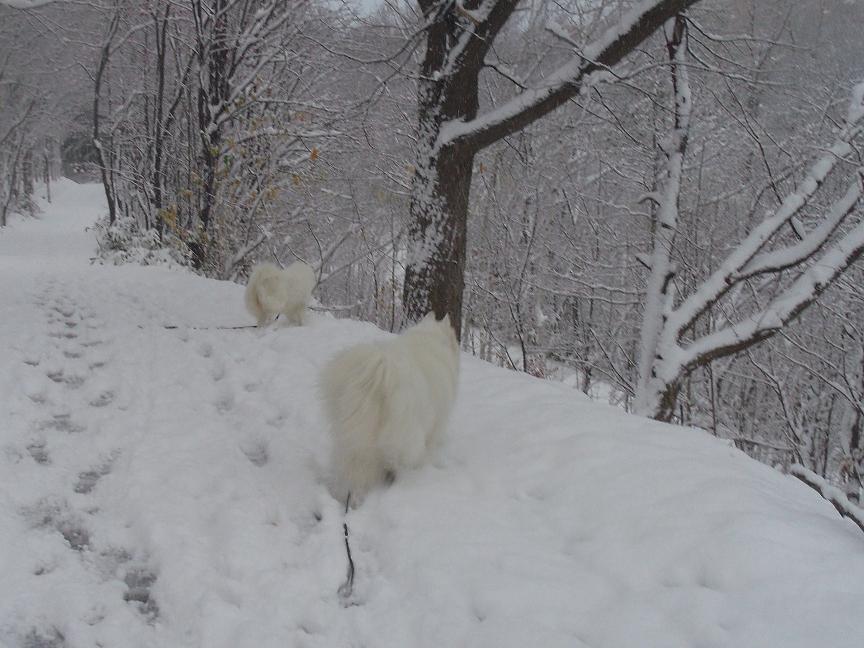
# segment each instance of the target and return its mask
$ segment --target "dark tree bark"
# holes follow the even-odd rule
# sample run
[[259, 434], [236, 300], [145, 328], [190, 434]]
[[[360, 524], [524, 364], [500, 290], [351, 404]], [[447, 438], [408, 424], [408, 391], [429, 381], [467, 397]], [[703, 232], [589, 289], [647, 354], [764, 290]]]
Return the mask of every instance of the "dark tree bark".
[[97, 152], [101, 179], [104, 189], [109, 212], [109, 224], [114, 224], [116, 220], [117, 210], [112, 181], [109, 175], [109, 161], [101, 140], [100, 125], [100, 111], [101, 91], [103, 79], [110, 58], [111, 44], [119, 26], [120, 18], [119, 10], [115, 10], [104, 42], [101, 49], [99, 64], [94, 79], [93, 124], [92, 140]]
[[160, 213], [163, 206], [162, 188], [163, 184], [163, 156], [165, 127], [163, 114], [164, 110], [166, 47], [166, 43], [171, 4], [167, 4], [161, 22], [155, 12], [153, 15], [156, 39], [157, 92], [155, 100], [154, 146], [153, 191], [153, 205], [156, 215], [156, 223], [158, 234], [162, 236], [164, 229], [164, 224]]
[[[479, 148], [457, 142], [438, 149], [438, 138], [442, 124], [454, 120], [473, 120], [478, 112], [478, 78], [483, 66], [485, 56], [496, 36], [516, 7], [518, 0], [508, 0], [497, 3], [488, 19], [478, 26], [457, 11], [454, 3], [419, 0], [425, 19], [430, 22], [419, 90], [419, 132], [418, 157], [410, 202], [409, 249], [412, 255], [407, 266], [404, 292], [405, 314], [408, 321], [416, 321], [431, 310], [440, 318], [449, 313], [456, 332], [460, 335], [469, 199], [474, 157]], [[464, 3], [468, 9], [475, 9], [479, 2]], [[461, 54], [453, 53], [456, 47], [462, 47]]]
[[[211, 5], [202, 0], [197, 0], [194, 5], [200, 80], [197, 95], [197, 103], [201, 149], [201, 162], [202, 188], [198, 216], [200, 228], [205, 234], [209, 232], [216, 195], [217, 174], [223, 140], [223, 134], [219, 122], [219, 114], [223, 111], [230, 94], [230, 72], [228, 67], [227, 10], [227, 0], [214, 0]], [[206, 246], [201, 239], [189, 244], [194, 256], [195, 265], [200, 268], [206, 260]]]
[[22, 169], [21, 173], [22, 187], [22, 191], [25, 198], [29, 200], [34, 192], [35, 180], [34, 175], [33, 150], [32, 148], [27, 148], [24, 153], [23, 159], [21, 165]]
[[43, 151], [43, 168], [44, 180], [46, 187], [46, 196], [49, 203], [52, 201], [51, 192], [51, 162], [49, 157], [48, 144], [45, 144]]

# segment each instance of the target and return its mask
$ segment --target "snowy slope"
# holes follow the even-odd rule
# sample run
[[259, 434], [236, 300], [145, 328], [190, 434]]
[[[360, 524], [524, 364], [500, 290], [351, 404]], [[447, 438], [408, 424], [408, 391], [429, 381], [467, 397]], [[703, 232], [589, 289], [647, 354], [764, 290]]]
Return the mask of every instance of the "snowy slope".
[[31, 647], [441, 647], [851, 647], [864, 646], [864, 536], [812, 491], [701, 432], [656, 424], [588, 401], [573, 390], [464, 359], [459, 396], [447, 443], [434, 464], [399, 479], [347, 515], [357, 572], [354, 597], [346, 607], [336, 594], [346, 570], [341, 505], [331, 499], [321, 481], [328, 448], [315, 388], [316, 373], [329, 356], [347, 345], [385, 335], [368, 325], [317, 316], [309, 327], [265, 331], [213, 329], [250, 322], [242, 307], [242, 287], [161, 268], [93, 266], [93, 236], [83, 231], [101, 209], [100, 187], [63, 181], [40, 221], [15, 221], [0, 237], [0, 646]]

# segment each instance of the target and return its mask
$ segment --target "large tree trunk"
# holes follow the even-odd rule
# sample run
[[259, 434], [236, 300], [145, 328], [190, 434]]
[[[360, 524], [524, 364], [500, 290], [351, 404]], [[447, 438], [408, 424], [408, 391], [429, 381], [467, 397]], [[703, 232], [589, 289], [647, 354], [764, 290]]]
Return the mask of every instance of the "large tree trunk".
[[31, 146], [25, 152], [22, 164], [22, 170], [21, 174], [22, 184], [22, 192], [25, 200], [28, 205], [28, 211], [32, 212], [32, 199], [35, 189], [35, 172], [33, 160], [33, 150]]
[[[479, 77], [485, 56], [496, 34], [517, 2], [501, 2], [501, 16], [493, 15], [481, 25], [475, 25], [455, 6], [430, 0], [419, 0], [424, 16], [430, 23], [418, 91], [418, 142], [410, 205], [410, 223], [408, 231], [408, 258], [404, 288], [404, 316], [406, 322], [414, 322], [432, 310], [439, 319], [448, 314], [459, 338], [461, 331], [468, 209], [474, 157], [479, 148], [473, 143], [459, 139], [440, 146], [440, 133], [442, 126], [454, 121], [468, 121], [477, 117]], [[480, 4], [475, 0], [462, 5], [470, 9]], [[469, 23], [477, 29], [468, 29]]]
[[462, 290], [466, 258], [468, 204], [474, 152], [461, 145], [444, 149], [436, 158], [427, 160], [428, 170], [423, 172], [426, 177], [420, 178], [419, 171], [415, 179], [415, 186], [420, 183], [428, 184], [428, 189], [413, 192], [410, 207], [411, 222], [408, 232], [409, 248], [411, 255], [406, 271], [404, 292], [405, 314], [407, 321], [416, 321], [431, 310], [439, 319], [448, 313], [458, 336], [461, 336]]
[[[217, 173], [223, 141], [223, 134], [219, 114], [226, 109], [225, 103], [230, 95], [230, 72], [228, 68], [229, 45], [227, 35], [228, 25], [227, 0], [213, 0], [212, 5], [201, 0], [195, 4], [195, 10], [199, 64], [198, 115], [201, 144], [201, 162], [202, 188], [198, 213], [198, 224], [205, 235], [209, 232], [216, 200], [217, 186]], [[196, 267], [203, 267], [208, 252], [205, 239], [189, 242], [194, 257], [193, 262]]]
[[165, 86], [166, 44], [170, 11], [170, 5], [166, 5], [163, 18], [161, 22], [155, 12], [153, 15], [155, 31], [157, 80], [157, 90], [155, 100], [154, 156], [152, 181], [153, 187], [153, 205], [157, 230], [161, 239], [164, 232], [164, 227], [162, 210], [163, 206], [163, 157], [165, 126], [163, 117]]

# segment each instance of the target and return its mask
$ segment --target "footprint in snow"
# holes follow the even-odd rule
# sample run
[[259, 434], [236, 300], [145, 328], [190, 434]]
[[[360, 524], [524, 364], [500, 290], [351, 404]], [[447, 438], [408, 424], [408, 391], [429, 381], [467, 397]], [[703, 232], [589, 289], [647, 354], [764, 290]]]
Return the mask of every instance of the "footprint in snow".
[[211, 376], [214, 382], [218, 382], [224, 379], [226, 372], [225, 368], [224, 363], [216, 361], [210, 371]]
[[225, 414], [233, 408], [235, 404], [235, 399], [233, 394], [228, 393], [224, 393], [215, 403], [216, 410], [221, 414]]
[[69, 375], [64, 377], [63, 382], [69, 389], [77, 389], [83, 385], [85, 381], [85, 377], [80, 375]]
[[52, 338], [59, 339], [74, 339], [78, 337], [77, 333], [73, 331], [57, 331], [55, 332], [49, 332], [48, 336]]
[[75, 492], [81, 494], [90, 494], [101, 478], [110, 473], [111, 467], [111, 463], [106, 463], [95, 468], [79, 473], [77, 482], [74, 487]]
[[51, 430], [69, 433], [79, 433], [85, 430], [85, 427], [76, 423], [71, 420], [71, 415], [66, 413], [53, 414], [50, 419], [38, 423], [37, 428], [39, 431]]
[[34, 528], [50, 528], [59, 533], [71, 548], [76, 551], [83, 551], [89, 548], [90, 542], [90, 534], [77, 515], [72, 511], [64, 500], [58, 501], [52, 501], [46, 499], [33, 506], [25, 508], [22, 512], [25, 518], [29, 520]]
[[250, 462], [257, 467], [261, 467], [267, 464], [269, 460], [269, 451], [267, 442], [263, 440], [252, 440], [245, 443], [241, 444], [241, 450]]
[[45, 375], [47, 375], [54, 383], [62, 383], [70, 389], [77, 389], [84, 384], [85, 378], [79, 374], [67, 374], [62, 369], [59, 371], [53, 371]]
[[20, 644], [21, 648], [63, 648], [67, 645], [64, 635], [56, 628], [53, 627], [40, 629], [31, 628], [29, 632], [22, 636]]
[[123, 596], [124, 600], [134, 604], [140, 613], [151, 622], [159, 616], [159, 608], [151, 593], [152, 588], [157, 579], [157, 573], [145, 565], [127, 568], [124, 579], [127, 589]]
[[41, 405], [47, 403], [48, 399], [46, 395], [42, 389], [38, 389], [36, 390], [29, 390], [27, 394], [26, 394], [28, 399], [35, 404]]
[[67, 374], [62, 370], [51, 371], [46, 374], [50, 380], [56, 383], [61, 383], [72, 389], [76, 389], [82, 386], [85, 381], [85, 377], [81, 375], [71, 374]]
[[106, 390], [101, 392], [94, 398], [89, 401], [89, 405], [93, 407], [99, 408], [104, 407], [110, 404], [114, 401], [115, 397], [114, 391]]
[[26, 447], [27, 451], [36, 463], [42, 465], [49, 465], [51, 462], [50, 456], [46, 448], [46, 445], [44, 441], [31, 442]]

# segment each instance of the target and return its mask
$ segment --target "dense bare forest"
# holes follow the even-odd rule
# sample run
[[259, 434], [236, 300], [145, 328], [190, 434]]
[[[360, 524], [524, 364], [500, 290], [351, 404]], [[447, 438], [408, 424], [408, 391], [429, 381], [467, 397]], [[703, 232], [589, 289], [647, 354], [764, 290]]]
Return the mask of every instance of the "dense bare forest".
[[305, 261], [316, 269], [321, 307], [393, 330], [431, 309], [458, 322], [463, 350], [502, 367], [570, 384], [574, 389], [647, 416], [706, 429], [772, 466], [802, 464], [860, 501], [864, 482], [864, 309], [862, 171], [864, 4], [839, 0], [658, 0], [644, 1], [436, 0], [365, 2], [234, 0], [68, 1], [0, 0], [0, 227], [11, 212], [32, 213], [34, 186], [63, 174], [89, 176], [103, 185], [109, 210], [99, 228], [103, 260], [183, 264], [209, 277], [243, 282], [256, 260]]

